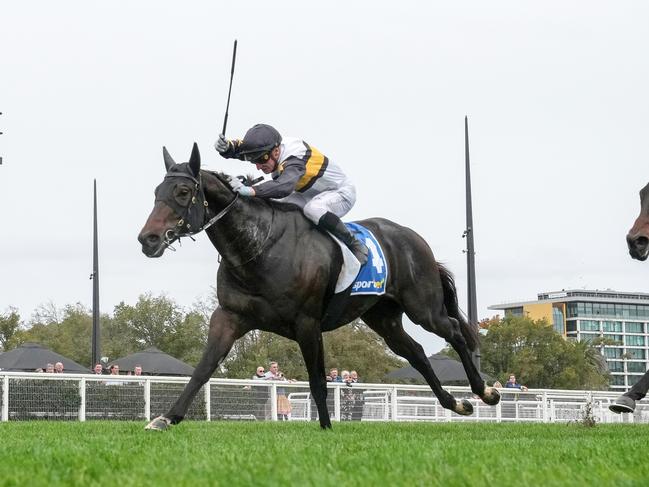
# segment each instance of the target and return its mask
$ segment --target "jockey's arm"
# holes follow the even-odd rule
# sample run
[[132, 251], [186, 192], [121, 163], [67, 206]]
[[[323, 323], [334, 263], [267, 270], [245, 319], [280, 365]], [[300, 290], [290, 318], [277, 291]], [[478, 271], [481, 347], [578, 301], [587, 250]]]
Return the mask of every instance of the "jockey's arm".
[[263, 198], [282, 198], [287, 196], [294, 192], [297, 184], [300, 179], [306, 171], [305, 163], [299, 159], [292, 157], [283, 162], [283, 170], [278, 177], [254, 186], [255, 196]]

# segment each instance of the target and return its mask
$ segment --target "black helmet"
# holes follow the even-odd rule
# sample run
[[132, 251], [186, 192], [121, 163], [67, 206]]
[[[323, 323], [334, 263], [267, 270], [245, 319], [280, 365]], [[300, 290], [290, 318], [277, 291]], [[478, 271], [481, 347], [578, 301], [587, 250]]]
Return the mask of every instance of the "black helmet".
[[256, 124], [246, 132], [239, 149], [239, 154], [245, 157], [246, 160], [254, 162], [262, 156], [270, 151], [275, 147], [279, 146], [282, 140], [281, 136], [277, 130], [271, 126], [266, 124]]

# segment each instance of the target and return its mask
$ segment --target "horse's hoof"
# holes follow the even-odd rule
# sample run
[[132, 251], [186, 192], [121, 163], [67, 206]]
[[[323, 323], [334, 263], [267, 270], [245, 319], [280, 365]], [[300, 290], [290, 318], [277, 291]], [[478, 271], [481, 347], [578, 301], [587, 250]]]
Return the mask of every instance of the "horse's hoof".
[[321, 424], [320, 426], [322, 431], [331, 430], [332, 428], [332, 427], [331, 423], [327, 423], [325, 424]]
[[473, 414], [473, 407], [471, 403], [467, 400], [466, 399], [462, 399], [462, 400], [458, 402], [456, 401], [454, 412], [455, 412], [460, 415], [467, 416]]
[[635, 409], [635, 401], [627, 396], [622, 395], [615, 400], [615, 403], [611, 404], [609, 407], [610, 410], [618, 414], [623, 413], [633, 413]]
[[170, 427], [171, 421], [163, 416], [159, 416], [151, 421], [145, 428], [145, 430], [165, 431]]
[[484, 392], [482, 398], [483, 402], [488, 405], [493, 406], [497, 405], [500, 401], [501, 397], [499, 392], [496, 388], [490, 387], [485, 387]]

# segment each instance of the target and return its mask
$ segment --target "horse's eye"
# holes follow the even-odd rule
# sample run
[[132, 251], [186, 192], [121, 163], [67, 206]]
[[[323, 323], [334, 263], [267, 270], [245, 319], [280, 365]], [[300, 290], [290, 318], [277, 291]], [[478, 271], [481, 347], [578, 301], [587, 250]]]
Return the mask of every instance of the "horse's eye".
[[179, 196], [184, 197], [188, 195], [190, 193], [188, 189], [184, 188], [180, 188], [182, 189], [179, 189], [178, 194]]

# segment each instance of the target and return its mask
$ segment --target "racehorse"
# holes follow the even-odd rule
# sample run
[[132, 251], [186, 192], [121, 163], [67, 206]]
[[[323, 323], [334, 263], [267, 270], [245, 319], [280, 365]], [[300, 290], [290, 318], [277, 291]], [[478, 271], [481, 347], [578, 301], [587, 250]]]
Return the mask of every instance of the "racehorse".
[[[646, 260], [649, 254], [649, 183], [640, 190], [640, 213], [626, 237], [629, 252], [632, 258], [642, 261]], [[647, 371], [641, 379], [626, 393], [616, 399], [614, 403], [608, 407], [613, 411], [619, 413], [626, 413], [635, 411], [635, 402], [645, 397], [649, 389], [649, 371]]]
[[385, 295], [349, 296], [333, 320], [323, 320], [343, 260], [341, 251], [333, 239], [319, 230], [305, 218], [298, 207], [275, 201], [242, 197], [232, 191], [225, 175], [200, 169], [199, 147], [194, 143], [189, 163], [176, 164], [164, 147], [163, 156], [167, 173], [155, 192], [155, 205], [138, 238], [147, 257], [158, 257], [178, 238], [205, 230], [210, 240], [222, 258], [217, 275], [218, 306], [210, 318], [207, 346], [190, 380], [177, 401], [165, 415], [155, 418], [146, 428], [160, 430], [181, 422], [194, 397], [228, 353], [236, 339], [253, 329], [269, 331], [296, 341], [300, 347], [308, 373], [311, 393], [317, 407], [320, 425], [323, 429], [332, 427], [326, 404], [327, 388], [324, 365], [322, 332], [335, 329], [360, 316], [366, 324], [383, 338], [390, 349], [407, 360], [426, 380], [442, 405], [460, 415], [470, 415], [474, 409], [467, 399], [457, 400], [442, 388], [421, 346], [404, 331], [401, 318], [404, 312], [415, 323], [445, 339], [460, 356], [473, 392], [489, 405], [496, 405], [500, 399], [498, 391], [485, 385], [471, 359], [470, 353], [477, 345], [477, 327], [468, 323], [459, 309], [453, 277], [447, 269], [435, 261], [432, 251], [423, 239], [412, 230], [385, 219], [373, 218], [358, 222], [374, 233], [383, 249], [389, 269]]

